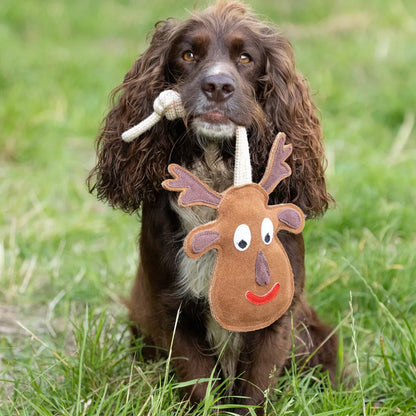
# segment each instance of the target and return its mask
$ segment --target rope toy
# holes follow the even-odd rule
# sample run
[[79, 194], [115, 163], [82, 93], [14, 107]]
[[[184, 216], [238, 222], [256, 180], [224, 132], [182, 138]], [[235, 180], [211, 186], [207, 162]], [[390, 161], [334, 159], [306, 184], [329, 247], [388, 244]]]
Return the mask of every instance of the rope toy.
[[[153, 105], [154, 111], [152, 114], [135, 126], [126, 131], [122, 135], [122, 140], [126, 142], [131, 142], [142, 134], [150, 129], [165, 116], [169, 120], [174, 120], [180, 118], [184, 118], [186, 114], [180, 95], [175, 90], [166, 90], [161, 92], [155, 100]], [[249, 148], [246, 128], [242, 126], [236, 126], [236, 151], [234, 177], [234, 185], [237, 186], [247, 184], [252, 182], [252, 175], [249, 152]]]
[[122, 136], [123, 141], [128, 142], [132, 141], [151, 128], [165, 116], [169, 120], [173, 120], [179, 118], [184, 118], [186, 113], [182, 103], [180, 95], [176, 91], [170, 90], [165, 90], [156, 98], [153, 105], [154, 111], [152, 114], [135, 126], [124, 132]]

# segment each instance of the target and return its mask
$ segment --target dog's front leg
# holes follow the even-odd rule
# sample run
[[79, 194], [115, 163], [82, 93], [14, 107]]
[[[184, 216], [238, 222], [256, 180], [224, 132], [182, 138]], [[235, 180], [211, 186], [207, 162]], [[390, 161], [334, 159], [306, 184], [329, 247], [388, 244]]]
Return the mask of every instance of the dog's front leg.
[[[247, 352], [247, 357], [242, 357], [241, 363], [246, 363], [241, 365], [238, 371], [242, 378], [238, 381], [238, 386], [236, 394], [246, 398], [240, 400], [240, 404], [245, 405], [262, 405], [265, 399], [265, 392], [267, 388], [275, 384], [276, 380], [285, 364], [291, 347], [291, 328], [290, 315], [286, 314], [271, 326], [255, 333], [251, 344], [252, 346]], [[234, 412], [241, 415], [249, 414], [246, 409], [236, 409]], [[259, 416], [264, 414], [263, 408], [259, 408], [256, 412]]]
[[[199, 346], [196, 339], [192, 338], [186, 330], [179, 327], [176, 332], [172, 348], [172, 363], [175, 369], [178, 379], [182, 382], [194, 380], [209, 379], [213, 372], [216, 362], [215, 357], [208, 355], [204, 355], [201, 351], [203, 347]], [[208, 382], [204, 381], [198, 382], [183, 389], [190, 398], [191, 402], [196, 403], [200, 402], [206, 397]]]

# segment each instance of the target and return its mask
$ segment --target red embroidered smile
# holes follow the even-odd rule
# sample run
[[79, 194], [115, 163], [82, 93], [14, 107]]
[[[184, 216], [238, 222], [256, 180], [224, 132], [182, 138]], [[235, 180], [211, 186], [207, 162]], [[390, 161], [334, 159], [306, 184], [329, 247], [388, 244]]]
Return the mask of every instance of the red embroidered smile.
[[280, 288], [280, 284], [279, 283], [275, 283], [271, 289], [265, 295], [261, 296], [257, 295], [250, 291], [247, 291], [245, 295], [246, 299], [251, 303], [257, 305], [263, 305], [269, 302], [273, 299], [274, 299], [278, 292]]

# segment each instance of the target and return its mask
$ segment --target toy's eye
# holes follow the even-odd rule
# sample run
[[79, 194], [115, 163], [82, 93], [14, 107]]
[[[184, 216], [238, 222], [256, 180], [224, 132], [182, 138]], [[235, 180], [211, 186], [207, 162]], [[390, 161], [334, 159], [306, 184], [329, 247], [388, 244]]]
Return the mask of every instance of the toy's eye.
[[236, 229], [234, 235], [234, 244], [236, 249], [240, 251], [245, 251], [250, 246], [251, 240], [251, 233], [249, 227], [245, 224], [240, 224]]
[[251, 62], [252, 60], [251, 56], [250, 55], [246, 53], [241, 53], [239, 57], [239, 63], [243, 64], [247, 64]]
[[190, 50], [183, 52], [182, 58], [187, 62], [191, 62], [195, 61], [196, 58], [194, 53]]
[[272, 241], [274, 232], [273, 231], [273, 224], [270, 218], [264, 218], [264, 219], [261, 226], [261, 233], [263, 242], [267, 245], [271, 243]]

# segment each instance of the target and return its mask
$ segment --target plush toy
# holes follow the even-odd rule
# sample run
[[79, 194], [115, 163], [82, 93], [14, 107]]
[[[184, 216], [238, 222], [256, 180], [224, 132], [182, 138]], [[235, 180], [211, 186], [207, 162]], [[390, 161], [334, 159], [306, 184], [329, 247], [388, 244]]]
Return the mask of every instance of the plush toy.
[[[279, 182], [291, 174], [291, 169], [285, 161], [292, 151], [292, 145], [284, 145], [285, 137], [284, 133], [279, 133], [273, 144], [264, 176], [258, 184], [252, 183], [248, 141], [245, 128], [240, 126], [236, 130], [236, 154], [234, 178], [234, 185], [220, 193], [215, 192], [184, 168], [176, 164], [169, 165], [168, 169], [173, 178], [163, 182], [162, 186], [167, 190], [180, 192], [178, 203], [183, 207], [203, 205], [217, 210], [217, 218], [213, 221], [195, 228], [185, 237], [184, 250], [188, 256], [195, 259], [199, 258], [212, 249], [217, 249], [217, 258], [209, 288], [209, 301], [211, 314], [223, 328], [231, 331], [244, 332], [260, 329], [270, 325], [285, 313], [291, 304], [294, 292], [294, 280], [290, 262], [283, 246], [277, 237], [277, 231], [286, 230], [293, 233], [300, 233], [304, 226], [304, 216], [300, 208], [292, 204], [268, 205], [269, 194], [275, 189]], [[123, 139], [132, 140], [144, 131], [143, 125], [149, 126], [149, 118], [153, 121], [156, 117], [152, 116], [123, 134]], [[183, 117], [184, 112], [181, 108], [179, 95], [175, 95], [175, 104], [168, 102], [166, 106], [179, 108], [178, 117]], [[158, 119], [163, 118], [164, 110], [158, 110]]]

